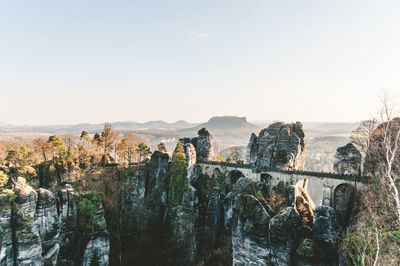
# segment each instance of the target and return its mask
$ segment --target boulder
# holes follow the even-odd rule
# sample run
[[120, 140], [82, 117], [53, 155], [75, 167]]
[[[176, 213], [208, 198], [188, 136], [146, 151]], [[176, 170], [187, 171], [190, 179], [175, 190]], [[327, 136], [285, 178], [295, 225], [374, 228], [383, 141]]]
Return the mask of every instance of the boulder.
[[334, 170], [336, 173], [341, 174], [357, 175], [360, 173], [361, 161], [362, 157], [361, 154], [355, 146], [351, 143], [350, 143], [346, 145], [338, 148], [335, 155]]
[[251, 135], [247, 150], [247, 162], [255, 165], [260, 168], [274, 168], [287, 170], [290, 169], [300, 170], [304, 169], [305, 151], [305, 136], [302, 123], [298, 122], [290, 124], [286, 124], [282, 122], [276, 122], [261, 131], [257, 137], [254, 133]]

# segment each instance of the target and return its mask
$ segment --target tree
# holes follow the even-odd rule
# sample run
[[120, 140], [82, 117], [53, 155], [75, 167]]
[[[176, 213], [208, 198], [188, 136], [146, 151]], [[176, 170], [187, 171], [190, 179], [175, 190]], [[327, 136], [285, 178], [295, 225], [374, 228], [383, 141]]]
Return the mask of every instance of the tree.
[[150, 149], [146, 143], [143, 142], [138, 145], [137, 150], [136, 150], [139, 156], [139, 163], [141, 163], [143, 159], [144, 158], [145, 158], [151, 154], [151, 150]]
[[350, 137], [350, 141], [356, 146], [363, 155], [364, 158], [365, 156], [370, 149], [372, 137], [375, 130], [378, 124], [378, 122], [376, 118], [370, 118], [370, 119], [362, 121], [358, 127], [352, 133]]
[[18, 152], [15, 150], [9, 150], [7, 151], [7, 155], [5, 159], [5, 160], [15, 165], [17, 165], [19, 160], [18, 156]]
[[165, 144], [162, 142], [160, 142], [157, 146], [157, 150], [161, 152], [166, 153], [167, 152]]
[[394, 199], [396, 206], [398, 221], [400, 224], [400, 205], [399, 192], [395, 183], [396, 177], [393, 168], [395, 161], [399, 155], [400, 135], [400, 118], [394, 119], [393, 115], [394, 109], [393, 105], [390, 101], [388, 95], [385, 93], [382, 99], [382, 109], [380, 113], [382, 124], [383, 136], [382, 145], [384, 157], [384, 162], [383, 160], [385, 175], [389, 183], [392, 190], [392, 195]]
[[101, 153], [101, 149], [103, 146], [103, 141], [100, 134], [97, 132], [96, 132], [93, 137], [92, 144], [93, 142], [94, 148], [93, 160], [98, 161]]
[[170, 201], [173, 207], [181, 204], [183, 195], [188, 185], [187, 173], [186, 160], [186, 156], [183, 148], [180, 141], [178, 141], [174, 152], [172, 156], [171, 162], [170, 179]]
[[32, 160], [31, 155], [28, 151], [27, 147], [26, 146], [22, 146], [19, 152], [18, 161], [20, 166], [27, 166], [31, 164]]
[[88, 132], [84, 130], [85, 131], [82, 131], [80, 136], [80, 140], [84, 140], [88, 141], [90, 139], [89, 136]]
[[9, 179], [9, 177], [2, 171], [0, 171], [0, 190], [6, 185]]
[[47, 160], [47, 155], [50, 151], [50, 147], [48, 141], [47, 143], [46, 139], [42, 138], [39, 137], [32, 140], [33, 148], [35, 152], [41, 154], [42, 158], [43, 156], [43, 161], [46, 162]]
[[101, 133], [101, 137], [103, 144], [104, 151], [104, 155], [111, 153], [113, 146], [113, 141], [115, 133], [113, 129], [112, 130], [112, 125], [109, 123], [105, 123], [104, 126], [103, 132]]
[[53, 155], [53, 161], [55, 161], [56, 157], [58, 157], [63, 156], [65, 152], [65, 148], [64, 144], [62, 140], [59, 136], [53, 135], [49, 137], [48, 142]]
[[224, 160], [223, 156], [224, 155], [220, 154], [216, 156], [216, 161], [219, 162], [223, 162]]
[[92, 252], [92, 254], [89, 260], [89, 265], [92, 266], [99, 266], [101, 263], [99, 255], [99, 253], [98, 249], [94, 249]]
[[136, 150], [139, 144], [143, 142], [143, 139], [136, 135], [131, 132], [127, 132], [117, 146], [117, 151], [118, 155], [122, 160], [123, 164], [124, 163], [128, 162], [128, 164], [131, 164], [133, 160], [134, 156], [137, 152]]

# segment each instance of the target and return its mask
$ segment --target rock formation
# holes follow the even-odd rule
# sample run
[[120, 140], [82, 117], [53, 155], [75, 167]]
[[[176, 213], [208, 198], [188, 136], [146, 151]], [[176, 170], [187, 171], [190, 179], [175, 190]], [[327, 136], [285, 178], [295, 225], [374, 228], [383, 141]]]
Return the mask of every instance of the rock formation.
[[303, 129], [303, 125], [299, 122], [288, 124], [281, 122], [276, 122], [261, 131], [257, 137], [254, 133], [251, 135], [247, 150], [247, 163], [254, 164], [258, 167], [263, 168], [292, 169], [301, 170], [304, 168], [305, 152], [305, 135]]
[[288, 207], [283, 209], [279, 214], [272, 218], [269, 224], [269, 239], [271, 251], [271, 261], [273, 265], [291, 265], [292, 261], [291, 260], [300, 239], [300, 233], [302, 229], [302, 224], [300, 216], [297, 213], [293, 207]]
[[355, 146], [351, 143], [350, 143], [342, 147], [339, 147], [336, 152], [334, 166], [334, 171], [339, 174], [342, 174], [357, 175], [360, 173], [361, 161], [361, 154]]
[[234, 201], [232, 219], [232, 231], [233, 261], [233, 265], [266, 265], [269, 259], [269, 249], [268, 232], [267, 230], [269, 222], [271, 218], [261, 203], [252, 195], [239, 194]]
[[78, 221], [79, 212], [77, 207], [80, 197], [71, 187], [61, 190], [57, 196], [48, 190], [40, 188], [36, 192], [21, 176], [15, 180], [15, 196], [0, 193], [0, 265], [40, 265], [77, 264], [88, 265], [88, 254], [92, 254], [94, 247], [98, 253], [100, 265], [108, 265], [108, 260], [110, 245], [103, 209], [100, 205], [97, 214], [91, 220], [92, 232], [81, 232]]
[[[182, 144], [182, 145], [186, 146], [186, 144], [191, 144], [195, 147], [196, 153], [196, 157], [197, 161], [209, 161], [214, 159], [214, 142], [213, 137], [210, 131], [206, 128], [203, 128], [198, 131], [198, 137], [190, 138], [184, 138], [180, 140]], [[189, 156], [189, 161], [193, 161], [193, 156]], [[189, 154], [189, 152], [186, 153]]]

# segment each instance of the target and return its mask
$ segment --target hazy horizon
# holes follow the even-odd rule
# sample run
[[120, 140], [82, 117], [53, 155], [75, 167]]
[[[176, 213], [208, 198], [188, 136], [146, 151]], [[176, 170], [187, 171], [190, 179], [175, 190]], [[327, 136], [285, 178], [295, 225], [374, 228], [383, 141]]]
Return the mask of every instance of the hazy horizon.
[[[62, 125], [69, 126], [81, 124], [91, 124], [114, 123], [126, 123], [133, 122], [138, 123], [155, 122], [160, 121], [168, 123], [173, 123], [181, 121], [194, 124], [199, 124], [203, 123], [208, 122], [211, 117], [201, 121], [194, 121], [183, 119], [173, 120], [153, 119], [142, 121], [130, 120], [120, 121], [122, 120], [108, 121], [98, 121], [90, 122], [80, 121], [73, 123], [52, 123], [46, 124], [40, 123], [36, 124], [30, 123], [9, 123], [0, 119], [0, 124], [4, 123], [10, 126], [51, 126]], [[250, 119], [246, 116], [247, 122], [255, 124], [274, 122], [278, 122], [279, 121], [287, 123], [292, 123], [298, 121], [305, 123], [345, 123], [357, 123], [361, 121], [311, 121], [289, 120], [276, 119], [266, 120], [268, 119], [262, 120], [256, 120]], [[215, 115], [214, 117], [229, 116], [233, 116], [231, 115]]]
[[48, 125], [60, 124], [99, 123], [106, 121], [134, 121], [143, 122], [153, 120], [175, 121], [180, 120], [203, 122], [214, 116], [225, 114], [245, 116], [250, 120], [273, 120], [292, 121], [355, 122], [369, 118], [377, 111], [382, 88], [394, 92], [400, 88], [400, 37], [398, 33], [400, 1], [374, 1], [259, 1], [209, 1], [120, 1], [116, 3], [105, 1], [8, 1], [0, 4], [0, 103], [1, 121], [11, 124]]

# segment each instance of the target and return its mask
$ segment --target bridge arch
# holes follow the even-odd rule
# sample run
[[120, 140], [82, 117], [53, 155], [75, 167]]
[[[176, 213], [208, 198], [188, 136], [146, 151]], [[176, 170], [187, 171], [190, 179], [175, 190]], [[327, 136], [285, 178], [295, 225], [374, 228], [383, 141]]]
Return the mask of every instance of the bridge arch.
[[333, 208], [335, 209], [337, 217], [342, 226], [346, 227], [348, 225], [349, 221], [354, 205], [355, 189], [353, 185], [346, 183], [342, 183], [335, 187], [333, 194]]
[[237, 181], [239, 179], [242, 177], [246, 177], [245, 176], [241, 171], [234, 169], [236, 170], [231, 170], [228, 174], [228, 178], [231, 184], [234, 185]]

